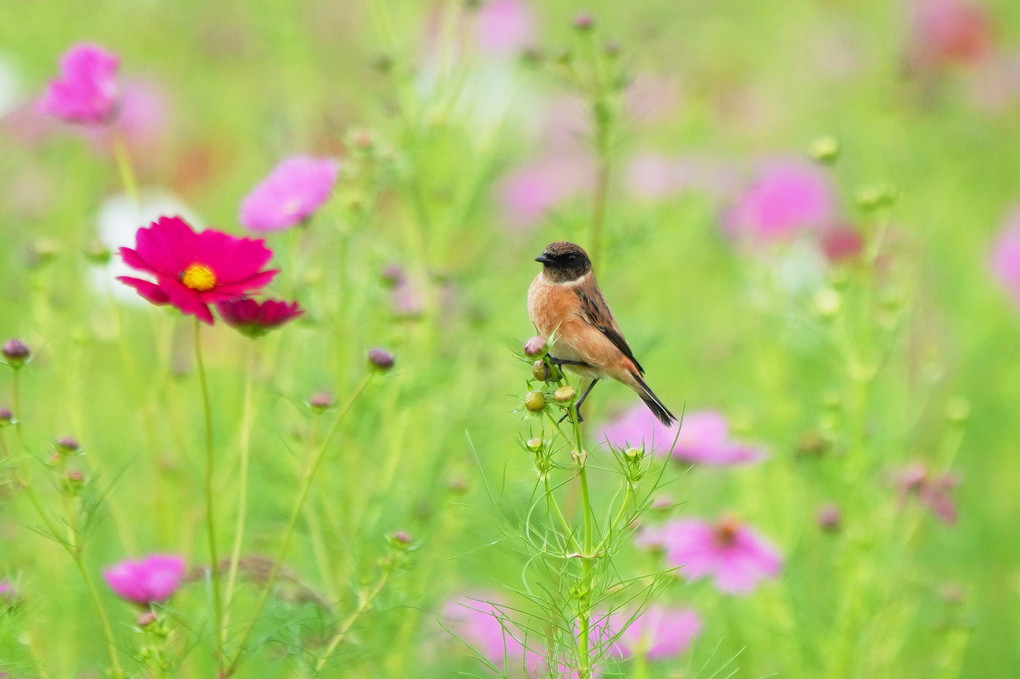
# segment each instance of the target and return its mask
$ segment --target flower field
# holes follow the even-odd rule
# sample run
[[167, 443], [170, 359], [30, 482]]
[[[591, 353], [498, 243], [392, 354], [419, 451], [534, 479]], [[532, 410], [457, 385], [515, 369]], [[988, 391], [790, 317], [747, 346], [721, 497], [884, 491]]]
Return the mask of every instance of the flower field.
[[[92, 9], [60, 1], [8, 3], [0, 13], [0, 566], [0, 678], [454, 677], [671, 679], [1020, 677], [1020, 176], [1020, 5], [1008, 0], [591, 1], [537, 0], [316, 0], [304, 3], [107, 2]], [[581, 310], [572, 316], [633, 370], [586, 380], [594, 365], [564, 324], [540, 335], [529, 317], [528, 288], [540, 273]]]

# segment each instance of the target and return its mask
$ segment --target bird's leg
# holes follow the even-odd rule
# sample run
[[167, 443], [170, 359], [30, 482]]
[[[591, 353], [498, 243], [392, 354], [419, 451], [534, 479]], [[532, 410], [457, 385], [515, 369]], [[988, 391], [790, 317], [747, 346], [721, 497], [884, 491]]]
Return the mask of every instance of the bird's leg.
[[[581, 406], [592, 389], [599, 380], [599, 378], [594, 378], [587, 387], [577, 401], [574, 407], [578, 423], [583, 422], [584, 421], [580, 411]], [[564, 415], [560, 422], [568, 416]]]
[[583, 366], [590, 367], [589, 364], [582, 361], [577, 361], [559, 358], [549, 355], [548, 358], [549, 362], [556, 366], [563, 365], [568, 365]]

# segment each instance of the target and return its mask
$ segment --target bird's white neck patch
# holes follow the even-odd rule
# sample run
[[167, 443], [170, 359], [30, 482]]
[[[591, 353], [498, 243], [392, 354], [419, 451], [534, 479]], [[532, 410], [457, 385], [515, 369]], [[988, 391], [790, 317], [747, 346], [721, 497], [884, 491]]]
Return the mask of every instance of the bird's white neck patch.
[[589, 271], [575, 279], [567, 281], [560, 281], [554, 280], [546, 276], [544, 269], [541, 273], [542, 279], [546, 282], [555, 285], [559, 285], [572, 288], [583, 284], [590, 279], [592, 271]]

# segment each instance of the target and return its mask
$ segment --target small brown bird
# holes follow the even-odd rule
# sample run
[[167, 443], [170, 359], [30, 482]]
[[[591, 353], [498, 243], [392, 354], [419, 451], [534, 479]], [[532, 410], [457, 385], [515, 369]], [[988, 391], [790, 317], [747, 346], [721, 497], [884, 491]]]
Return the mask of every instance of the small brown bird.
[[544, 264], [543, 269], [532, 282], [528, 294], [529, 317], [539, 333], [550, 340], [553, 346], [550, 359], [591, 381], [576, 404], [579, 420], [581, 405], [599, 379], [612, 378], [633, 389], [658, 419], [667, 426], [677, 419], [653, 393], [642, 378], [644, 372], [620, 330], [597, 284], [589, 257], [580, 246], [568, 242], [554, 242], [535, 260]]

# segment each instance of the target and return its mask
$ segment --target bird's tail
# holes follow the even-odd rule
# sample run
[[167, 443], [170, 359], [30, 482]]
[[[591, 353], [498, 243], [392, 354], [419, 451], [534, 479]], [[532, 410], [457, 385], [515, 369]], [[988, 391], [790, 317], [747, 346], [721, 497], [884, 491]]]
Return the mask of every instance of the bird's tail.
[[651, 390], [638, 373], [632, 372], [631, 374], [636, 382], [636, 386], [635, 390], [646, 405], [661, 423], [669, 427], [677, 419], [666, 407]]

